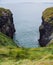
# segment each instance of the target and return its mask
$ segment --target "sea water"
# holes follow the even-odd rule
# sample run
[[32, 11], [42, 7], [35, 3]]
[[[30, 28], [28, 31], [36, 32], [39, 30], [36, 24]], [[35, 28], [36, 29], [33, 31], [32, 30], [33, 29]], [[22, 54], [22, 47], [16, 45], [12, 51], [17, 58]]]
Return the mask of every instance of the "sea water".
[[[42, 21], [41, 16], [42, 18], [42, 13], [46, 8], [51, 7], [53, 6], [53, 4], [51, 3], [40, 3], [26, 2], [21, 2], [19, 3], [8, 3], [4, 4], [6, 3], [1, 4], [0, 2], [0, 7], [3, 7], [11, 10], [13, 14], [13, 18], [16, 31], [14, 36], [14, 40], [17, 44], [18, 45], [22, 47], [39, 47], [39, 43], [38, 40], [40, 35], [39, 32], [39, 26], [40, 26]], [[19, 42], [19, 43], [18, 44], [18, 42]]]

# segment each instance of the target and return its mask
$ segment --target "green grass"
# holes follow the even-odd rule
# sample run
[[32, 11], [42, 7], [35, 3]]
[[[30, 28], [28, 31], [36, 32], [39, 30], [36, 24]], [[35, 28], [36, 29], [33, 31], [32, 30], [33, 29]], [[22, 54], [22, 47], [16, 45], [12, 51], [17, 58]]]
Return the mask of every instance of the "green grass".
[[3, 16], [2, 12], [4, 12], [8, 14], [9, 16], [11, 13], [12, 12], [8, 9], [7, 9], [0, 7], [0, 16]]
[[[38, 64], [42, 65], [43, 62], [43, 65], [46, 65], [44, 64], [49, 65], [53, 65], [53, 49], [51, 48], [42, 48], [44, 49], [41, 48], [37, 49], [39, 48], [34, 49], [36, 48], [32, 49], [34, 48], [28, 50], [27, 48], [27, 50], [25, 49], [20, 48], [12, 49], [11, 50], [6, 48], [7, 49], [4, 49], [2, 48], [0, 52], [1, 53], [0, 57], [1, 56], [0, 58], [1, 62], [0, 61], [1, 64], [0, 65], [40, 65]], [[3, 53], [2, 51], [3, 50]]]
[[0, 47], [4, 46], [5, 48], [5, 46], [10, 47], [17, 47], [16, 43], [10, 38], [9, 37], [5, 35], [0, 32]]
[[14, 41], [5, 35], [0, 32], [0, 65], [53, 65], [53, 44], [49, 43], [51, 44], [46, 46], [48, 47], [46, 47], [32, 48], [21, 48], [17, 46], [16, 45]]
[[53, 7], [52, 7], [45, 9], [45, 10], [42, 14], [42, 16], [45, 22], [50, 23], [52, 26], [53, 24], [53, 18], [52, 20], [53, 16]]

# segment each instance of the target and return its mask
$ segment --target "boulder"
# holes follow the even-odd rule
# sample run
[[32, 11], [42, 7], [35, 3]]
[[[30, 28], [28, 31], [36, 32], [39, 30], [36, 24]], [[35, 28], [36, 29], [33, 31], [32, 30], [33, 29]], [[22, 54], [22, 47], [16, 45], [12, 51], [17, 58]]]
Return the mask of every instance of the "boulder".
[[15, 34], [15, 29], [13, 21], [13, 16], [12, 12], [8, 9], [2, 8], [0, 8], [0, 32], [1, 32], [5, 34], [11, 38], [13, 38], [14, 32]]

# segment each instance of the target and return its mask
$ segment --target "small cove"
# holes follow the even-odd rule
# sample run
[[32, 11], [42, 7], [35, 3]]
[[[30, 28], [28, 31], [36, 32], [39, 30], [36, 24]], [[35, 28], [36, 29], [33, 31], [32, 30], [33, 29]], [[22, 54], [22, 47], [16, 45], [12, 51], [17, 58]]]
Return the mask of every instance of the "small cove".
[[19, 44], [16, 44], [23, 47], [39, 47], [38, 38], [39, 40], [39, 27], [41, 24], [42, 20], [41, 19], [42, 13], [46, 8], [51, 7], [53, 6], [53, 4], [49, 3], [34, 3], [26, 2], [28, 3], [25, 2], [23, 3], [10, 3], [6, 4], [8, 3], [4, 4], [6, 3], [0, 4], [0, 7], [3, 7], [11, 10], [13, 14], [13, 17], [15, 26], [16, 32], [15, 31], [14, 41], [17, 43], [18, 40]]

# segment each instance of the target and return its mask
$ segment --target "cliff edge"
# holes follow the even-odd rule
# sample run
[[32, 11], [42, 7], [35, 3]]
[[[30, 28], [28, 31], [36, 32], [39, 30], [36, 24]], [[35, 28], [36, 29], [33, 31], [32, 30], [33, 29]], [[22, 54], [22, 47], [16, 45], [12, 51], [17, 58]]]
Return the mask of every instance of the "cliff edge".
[[45, 10], [42, 14], [42, 23], [40, 27], [39, 28], [40, 36], [39, 43], [41, 46], [45, 46], [49, 43], [50, 43], [51, 40], [53, 40], [53, 7], [52, 7], [45, 9]]
[[12, 38], [13, 38], [13, 36], [15, 32], [15, 28], [13, 22], [13, 17], [12, 13], [9, 9], [1, 8], [0, 9], [0, 32], [1, 32]]

